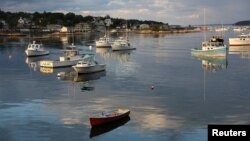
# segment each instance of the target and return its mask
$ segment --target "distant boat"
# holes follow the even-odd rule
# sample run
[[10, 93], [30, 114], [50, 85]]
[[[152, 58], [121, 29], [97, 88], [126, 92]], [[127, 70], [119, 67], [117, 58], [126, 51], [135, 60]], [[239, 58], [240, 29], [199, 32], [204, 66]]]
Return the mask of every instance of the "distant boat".
[[114, 41], [111, 46], [112, 46], [112, 50], [114, 51], [127, 50], [134, 50], [137, 49], [130, 46], [130, 42], [129, 42], [128, 38], [120, 37]]
[[233, 28], [233, 31], [236, 32], [241, 32], [246, 30], [246, 28], [242, 28], [238, 27], [237, 28]]
[[34, 40], [33, 43], [29, 43], [27, 49], [26, 48], [25, 52], [28, 57], [33, 57], [47, 55], [50, 53], [49, 51], [44, 49], [43, 44], [37, 44]]
[[110, 37], [109, 36], [109, 32], [107, 31], [109, 31], [109, 27], [112, 23], [111, 19], [110, 18], [106, 18], [108, 19], [105, 19], [105, 23], [108, 28], [108, 29], [105, 29], [105, 33], [104, 37], [102, 37], [98, 40], [96, 40], [95, 44], [96, 42], [96, 48], [107, 48], [111, 47], [112, 41]]
[[128, 30], [126, 26], [126, 37], [120, 37], [114, 41], [111, 45], [113, 51], [128, 50], [134, 50], [137, 48], [131, 47], [131, 46], [130, 42], [128, 38]]
[[98, 48], [107, 48], [111, 47], [111, 44], [112, 42], [110, 38], [106, 36], [102, 37], [99, 39], [95, 41], [97, 49]]
[[224, 27], [220, 27], [222, 28], [216, 28], [215, 31], [217, 32], [221, 32], [228, 31], [228, 29]]
[[79, 61], [78, 61], [76, 65], [72, 66], [77, 73], [81, 74], [88, 73], [92, 73], [97, 72], [104, 71], [106, 66], [105, 64], [100, 64], [94, 60], [94, 56], [92, 56], [86, 55], [84, 58]]
[[194, 56], [202, 56], [219, 57], [225, 57], [227, 53], [227, 48], [225, 44], [224, 46], [224, 40], [221, 38], [217, 36], [213, 36], [209, 41], [206, 41], [202, 42], [202, 48], [195, 48], [191, 49], [191, 54]]
[[235, 38], [229, 38], [229, 42], [230, 46], [235, 46], [246, 45], [250, 45], [250, 34], [242, 34], [237, 37]]
[[90, 123], [92, 127], [101, 125], [114, 122], [115, 121], [117, 121], [121, 119], [129, 116], [130, 112], [130, 110], [128, 109], [118, 109], [118, 110], [110, 112], [105, 113], [101, 113], [100, 115], [92, 117], [89, 118], [90, 122]]
[[130, 121], [130, 117], [128, 116], [126, 117], [125, 117], [117, 121], [115, 121], [111, 123], [110, 122], [108, 126], [104, 125], [96, 126], [91, 128], [90, 134], [89, 137], [92, 138], [99, 135], [109, 132], [119, 127], [124, 125], [125, 124], [129, 121]]
[[200, 31], [207, 31], [209, 28], [206, 26], [202, 26], [201, 28], [200, 26]]
[[77, 64], [77, 62], [84, 58], [85, 55], [88, 54], [94, 54], [94, 53], [90, 51], [88, 53], [87, 50], [84, 54], [80, 54], [80, 52], [73, 44], [71, 45], [64, 50], [64, 56], [59, 57], [59, 60], [46, 60], [40, 61], [40, 66], [43, 67], [57, 68], [58, 67], [67, 67], [72, 66], [76, 64]]

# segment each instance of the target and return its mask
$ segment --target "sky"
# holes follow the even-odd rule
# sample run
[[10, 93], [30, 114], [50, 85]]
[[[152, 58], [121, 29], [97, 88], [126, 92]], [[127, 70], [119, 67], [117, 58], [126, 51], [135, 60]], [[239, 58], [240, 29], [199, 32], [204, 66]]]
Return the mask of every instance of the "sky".
[[[34, 11], [43, 12], [43, 11], [50, 12], [60, 12], [64, 13], [73, 12], [84, 16], [88, 15], [95, 16], [104, 16], [108, 14], [112, 17], [119, 18], [130, 19], [149, 20], [153, 20], [168, 23], [172, 25], [174, 24], [183, 25], [192, 25], [203, 24], [204, 18], [205, 17], [206, 24], [229, 24], [234, 23], [238, 21], [245, 20], [250, 20], [250, 0], [0, 0], [0, 6], [1, 10], [5, 11], [20, 12], [18, 11], [27, 12], [36, 12]], [[205, 8], [205, 14], [203, 13]]]

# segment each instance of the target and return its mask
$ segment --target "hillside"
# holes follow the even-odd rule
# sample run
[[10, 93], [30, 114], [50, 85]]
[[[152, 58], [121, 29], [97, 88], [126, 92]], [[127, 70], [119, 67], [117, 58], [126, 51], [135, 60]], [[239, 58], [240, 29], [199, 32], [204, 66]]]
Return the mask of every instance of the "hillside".
[[235, 23], [234, 25], [239, 26], [243, 26], [250, 25], [250, 20], [245, 20], [247, 21], [240, 21]]

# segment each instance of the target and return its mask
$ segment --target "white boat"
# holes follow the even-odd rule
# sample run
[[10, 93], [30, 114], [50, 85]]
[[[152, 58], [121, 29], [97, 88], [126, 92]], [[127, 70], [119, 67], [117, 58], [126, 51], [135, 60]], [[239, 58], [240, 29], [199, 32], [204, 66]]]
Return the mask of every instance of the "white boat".
[[97, 49], [98, 48], [102, 48], [111, 47], [111, 44], [112, 42], [110, 38], [106, 36], [102, 37], [98, 40], [95, 41]]
[[217, 36], [213, 36], [209, 41], [206, 41], [202, 42], [202, 48], [195, 48], [191, 49], [191, 52], [192, 56], [201, 56], [218, 57], [225, 57], [227, 53], [227, 48], [225, 44], [224, 46], [224, 40], [221, 38]]
[[80, 74], [87, 73], [91, 73], [103, 71], [105, 70], [106, 66], [105, 64], [100, 64], [94, 60], [94, 56], [92, 56], [86, 55], [82, 60], [78, 61], [78, 63], [76, 65], [72, 66], [76, 72]]
[[237, 37], [235, 38], [229, 38], [229, 42], [230, 46], [235, 46], [246, 45], [250, 45], [250, 34], [242, 34]]
[[233, 28], [233, 31], [236, 32], [240, 32], [245, 31], [245, 28]]
[[[72, 44], [71, 46], [67, 47], [64, 51], [64, 56], [59, 57], [59, 60], [54, 60], [56, 61], [50, 60], [45, 60], [39, 62], [41, 63], [39, 63], [41, 67], [47, 67], [51, 68], [62, 67], [67, 67], [75, 65], [79, 60], [83, 59], [86, 54], [80, 54], [79, 50]], [[87, 53], [89, 54], [92, 52]]]
[[221, 32], [228, 31], [228, 29], [224, 27], [220, 28], [216, 28], [215, 31], [217, 32]]
[[113, 51], [128, 50], [132, 50], [137, 49], [130, 46], [130, 42], [129, 42], [128, 38], [120, 37], [114, 41], [111, 45]]
[[44, 49], [43, 44], [37, 44], [34, 40], [33, 43], [29, 43], [27, 49], [26, 48], [25, 52], [28, 57], [32, 57], [39, 56], [48, 55], [49, 53], [49, 51]]

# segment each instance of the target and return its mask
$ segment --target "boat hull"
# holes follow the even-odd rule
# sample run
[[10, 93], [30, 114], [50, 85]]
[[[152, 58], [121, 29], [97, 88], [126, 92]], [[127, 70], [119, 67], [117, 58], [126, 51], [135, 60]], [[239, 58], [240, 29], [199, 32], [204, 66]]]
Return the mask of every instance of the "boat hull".
[[117, 51], [130, 50], [136, 50], [136, 48], [126, 47], [122, 47], [118, 48], [112, 48], [113, 51]]
[[108, 125], [110, 126], [100, 126], [102, 125], [98, 126], [92, 127], [90, 132], [90, 136], [89, 136], [90, 138], [101, 135], [102, 134], [109, 132], [119, 127], [124, 125], [128, 122], [130, 121], [130, 117], [128, 116], [126, 117], [125, 117], [119, 120], [113, 122]]
[[81, 74], [92, 73], [97, 72], [104, 71], [106, 67], [107, 66], [103, 64], [99, 64], [94, 66], [88, 67], [81, 67], [73, 66], [74, 70], [78, 73]]
[[107, 48], [111, 47], [111, 43], [107, 42], [104, 42], [96, 41], [96, 47], [99, 48]]
[[202, 56], [217, 57], [225, 57], [227, 54], [227, 49], [224, 45], [224, 47], [218, 47], [214, 49], [209, 50], [195, 49], [191, 49], [191, 54], [194, 56]]
[[243, 40], [244, 39], [236, 38], [229, 38], [229, 42], [230, 46], [237, 46], [250, 45], [250, 38], [247, 38]]
[[119, 115], [120, 116], [106, 117], [96, 117], [96, 118], [94, 117], [89, 119], [90, 121], [90, 123], [92, 127], [95, 126], [101, 125], [114, 122], [115, 121], [116, 121], [129, 116], [130, 112], [129, 109], [128, 111], [124, 113]]
[[128, 44], [129, 45], [120, 44], [114, 44], [111, 46], [113, 51], [117, 51], [128, 50], [134, 50], [137, 49], [132, 47]]
[[41, 51], [29, 50], [25, 50], [26, 55], [29, 57], [33, 57], [40, 56], [49, 55], [49, 51]]

